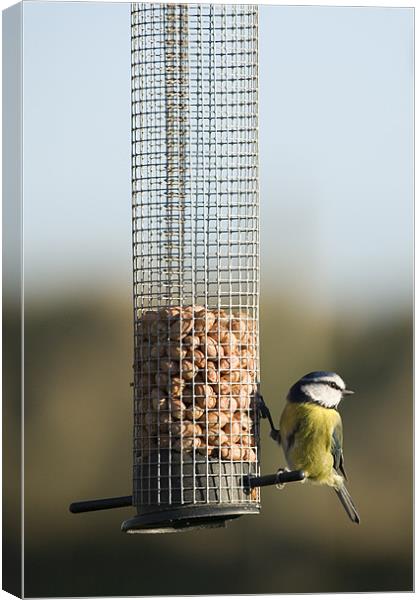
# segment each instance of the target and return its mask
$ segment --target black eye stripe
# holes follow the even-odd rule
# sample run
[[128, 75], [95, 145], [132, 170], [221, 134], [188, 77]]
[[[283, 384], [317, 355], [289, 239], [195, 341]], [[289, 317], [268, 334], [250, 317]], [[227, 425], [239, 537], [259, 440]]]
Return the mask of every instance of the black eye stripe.
[[338, 390], [343, 391], [341, 387], [338, 386], [335, 382], [327, 381], [328, 382], [324, 382], [328, 385], [333, 388]]
[[311, 380], [303, 379], [297, 383], [304, 384], [320, 384], [327, 385], [333, 388], [342, 392], [345, 388], [342, 388], [333, 381], [319, 380]]

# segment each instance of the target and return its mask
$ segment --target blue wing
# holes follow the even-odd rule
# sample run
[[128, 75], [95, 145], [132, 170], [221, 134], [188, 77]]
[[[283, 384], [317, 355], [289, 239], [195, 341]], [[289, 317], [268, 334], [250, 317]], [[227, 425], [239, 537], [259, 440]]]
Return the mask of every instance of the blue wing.
[[337, 472], [341, 472], [345, 480], [347, 480], [347, 475], [345, 471], [342, 444], [343, 446], [343, 433], [342, 424], [340, 419], [333, 432], [331, 444], [331, 451], [333, 455], [334, 461], [334, 468]]

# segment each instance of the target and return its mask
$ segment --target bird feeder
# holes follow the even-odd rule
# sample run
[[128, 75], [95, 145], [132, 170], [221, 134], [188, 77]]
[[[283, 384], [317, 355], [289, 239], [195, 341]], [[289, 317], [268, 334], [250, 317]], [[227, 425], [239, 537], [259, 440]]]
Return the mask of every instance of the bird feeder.
[[258, 473], [258, 421], [255, 399], [258, 381], [258, 320], [259, 260], [257, 110], [257, 10], [255, 6], [219, 5], [134, 4], [132, 11], [132, 162], [133, 202], [134, 344], [134, 446], [133, 499], [138, 515], [123, 524], [123, 530], [132, 531], [150, 526], [167, 528], [222, 524], [226, 519], [259, 511], [258, 491], [247, 495], [243, 484], [244, 476]]
[[258, 96], [258, 7], [250, 5], [174, 4], [132, 3], [131, 19], [132, 57], [132, 190], [134, 342], [134, 407], [133, 496], [121, 498], [119, 506], [133, 504], [138, 514], [121, 525], [126, 532], [169, 531], [224, 525], [227, 520], [260, 512], [259, 488], [247, 489], [245, 479], [259, 476], [259, 412], [258, 408], [259, 360], [258, 306], [259, 298]]

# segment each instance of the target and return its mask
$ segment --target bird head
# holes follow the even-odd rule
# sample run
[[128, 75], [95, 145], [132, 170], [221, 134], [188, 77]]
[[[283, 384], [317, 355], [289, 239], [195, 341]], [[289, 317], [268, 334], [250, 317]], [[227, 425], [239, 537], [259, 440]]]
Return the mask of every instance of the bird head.
[[315, 371], [304, 376], [291, 387], [287, 397], [290, 402], [311, 402], [319, 404], [327, 408], [333, 408], [337, 407], [344, 395], [353, 394], [351, 390], [346, 389], [346, 386], [342, 378], [334, 372], [322, 371]]

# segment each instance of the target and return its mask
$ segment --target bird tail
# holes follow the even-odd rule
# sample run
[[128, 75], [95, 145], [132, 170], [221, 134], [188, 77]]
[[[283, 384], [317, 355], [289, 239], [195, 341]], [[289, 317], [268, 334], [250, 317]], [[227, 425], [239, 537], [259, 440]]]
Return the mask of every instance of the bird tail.
[[352, 522], [356, 523], [360, 523], [360, 518], [357, 511], [352, 499], [347, 489], [342, 482], [339, 487], [334, 488], [343, 506]]

